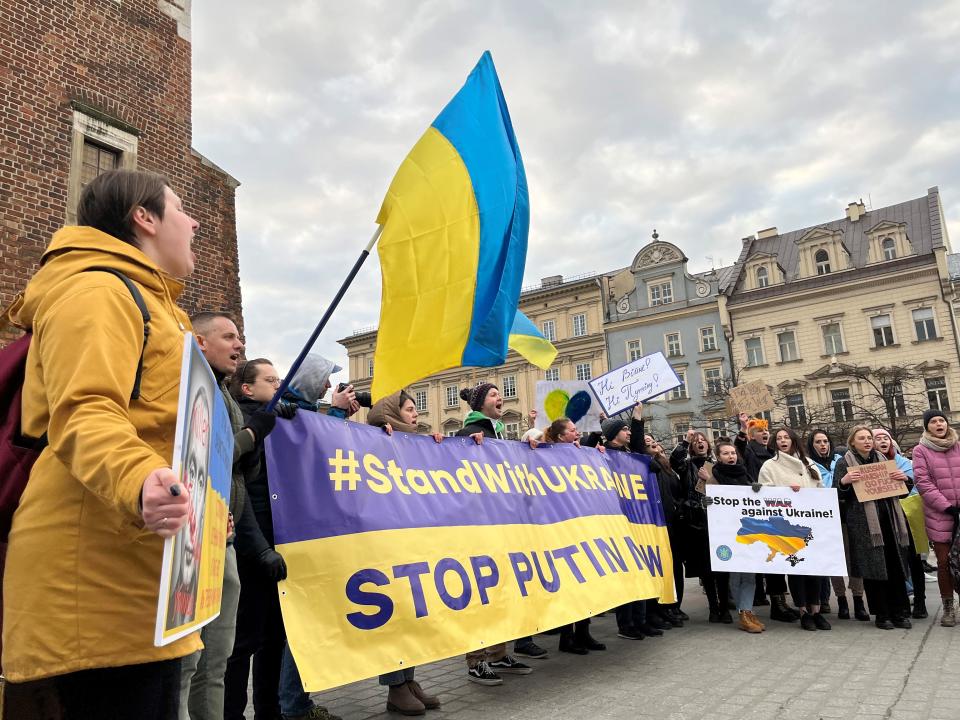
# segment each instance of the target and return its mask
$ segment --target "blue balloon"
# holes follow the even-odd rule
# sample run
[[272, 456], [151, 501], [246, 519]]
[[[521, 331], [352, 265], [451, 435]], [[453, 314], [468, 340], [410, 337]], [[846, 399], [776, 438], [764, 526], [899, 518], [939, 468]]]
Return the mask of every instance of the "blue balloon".
[[587, 414], [592, 404], [592, 398], [588, 392], [581, 390], [574, 394], [567, 403], [565, 415], [576, 424]]

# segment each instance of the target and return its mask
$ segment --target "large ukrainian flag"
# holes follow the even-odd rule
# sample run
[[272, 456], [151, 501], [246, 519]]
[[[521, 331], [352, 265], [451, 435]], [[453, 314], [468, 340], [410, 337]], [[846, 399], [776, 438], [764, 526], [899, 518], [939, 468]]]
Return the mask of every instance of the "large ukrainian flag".
[[[382, 301], [372, 392], [376, 400], [436, 371], [458, 366], [491, 366], [501, 364], [506, 356], [509, 336], [514, 328], [527, 248], [529, 209], [526, 176], [509, 115], [490, 52], [485, 52], [461, 89], [430, 126], [400, 166], [388, 190], [377, 220], [383, 227], [378, 249], [382, 271]], [[535, 345], [540, 364], [550, 352], [529, 331], [539, 335], [534, 326], [519, 323], [514, 334], [523, 335], [525, 347]]]

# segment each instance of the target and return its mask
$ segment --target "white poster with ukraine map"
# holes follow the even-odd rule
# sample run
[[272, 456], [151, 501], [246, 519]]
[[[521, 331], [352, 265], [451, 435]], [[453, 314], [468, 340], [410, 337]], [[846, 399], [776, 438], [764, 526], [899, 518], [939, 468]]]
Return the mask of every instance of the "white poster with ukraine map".
[[836, 489], [801, 489], [795, 492], [789, 488], [763, 486], [758, 493], [748, 486], [706, 485], [706, 494], [712, 501], [708, 508], [708, 526], [712, 571], [802, 575], [847, 576], [839, 514], [838, 499]]

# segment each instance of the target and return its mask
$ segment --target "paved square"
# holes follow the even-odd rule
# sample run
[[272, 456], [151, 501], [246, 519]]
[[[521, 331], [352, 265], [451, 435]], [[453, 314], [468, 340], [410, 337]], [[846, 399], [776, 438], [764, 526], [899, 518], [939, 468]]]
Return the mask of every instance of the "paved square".
[[[526, 661], [536, 669], [530, 676], [505, 676], [503, 686], [483, 687], [468, 681], [462, 656], [418, 668], [417, 675], [425, 689], [442, 697], [443, 709], [426, 713], [428, 720], [511, 720], [555, 720], [559, 717], [628, 720], [655, 718], [662, 720], [814, 720], [830, 718], [887, 718], [891, 720], [957, 720], [960, 716], [960, 628], [939, 627], [940, 603], [935, 583], [927, 583], [929, 619], [913, 621], [913, 630], [881, 631], [868, 623], [829, 617], [834, 629], [829, 632], [804, 632], [798, 624], [770, 623], [763, 635], [750, 635], [731, 626], [707, 623], [707, 606], [696, 580], [687, 581], [684, 608], [692, 620], [682, 628], [667, 631], [664, 637], [632, 641], [617, 639], [614, 613], [592, 620], [591, 633], [609, 649], [581, 657], [557, 652], [557, 636], [537, 636], [537, 642], [551, 651], [548, 660]], [[386, 690], [371, 679], [314, 695], [315, 701], [346, 720], [399, 718], [385, 710]], [[757, 612], [766, 623], [767, 607]]]

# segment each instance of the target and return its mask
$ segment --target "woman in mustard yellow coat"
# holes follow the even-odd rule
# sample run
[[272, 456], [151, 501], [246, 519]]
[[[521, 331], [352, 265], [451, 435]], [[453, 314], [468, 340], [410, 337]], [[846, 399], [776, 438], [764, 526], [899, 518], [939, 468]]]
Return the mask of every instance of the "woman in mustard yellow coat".
[[[202, 647], [196, 633], [159, 649], [153, 641], [163, 543], [186, 519], [189, 497], [170, 469], [175, 431], [183, 334], [190, 320], [174, 303], [184, 287], [177, 279], [193, 272], [192, 238], [198, 226], [160, 175], [133, 171], [115, 171], [99, 176], [84, 189], [77, 214], [81, 226], [61, 228], [54, 236], [22, 298], [10, 312], [13, 322], [33, 332], [23, 393], [22, 432], [37, 438], [47, 431], [49, 443], [36, 463], [12, 523], [3, 588], [3, 670], [8, 682], [8, 706], [18, 698], [54, 693], [66, 718], [176, 718], [180, 658]], [[121, 278], [91, 268], [117, 269], [137, 285], [151, 316], [146, 344], [142, 315]], [[142, 351], [143, 365], [139, 399], [130, 400]]]

